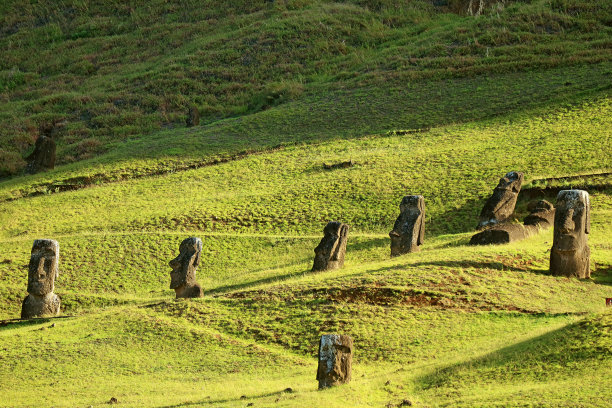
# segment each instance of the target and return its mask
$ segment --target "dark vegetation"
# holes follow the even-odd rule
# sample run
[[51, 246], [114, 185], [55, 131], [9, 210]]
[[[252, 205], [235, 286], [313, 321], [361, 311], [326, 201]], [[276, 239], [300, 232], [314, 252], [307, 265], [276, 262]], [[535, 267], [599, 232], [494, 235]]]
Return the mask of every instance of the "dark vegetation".
[[[605, 297], [612, 297], [612, 195], [610, 154], [612, 150], [612, 8], [608, 2], [589, 0], [404, 0], [148, 1], [13, 0], [0, 2], [0, 233], [0, 373], [0, 405], [15, 406], [150, 406], [169, 407], [224, 406], [434, 407], [511, 406], [607, 407], [612, 399], [611, 313], [605, 309]], [[511, 170], [523, 171], [527, 177], [513, 219], [521, 221], [532, 198], [554, 202], [559, 189], [586, 188], [591, 196], [591, 279], [570, 279], [549, 274], [552, 229], [505, 246], [468, 247], [480, 210], [500, 176]], [[61, 298], [63, 318], [17, 321], [26, 286], [26, 274], [32, 240], [44, 237], [60, 241], [60, 272], [55, 291]], [[321, 333], [347, 333], [355, 339], [355, 373], [352, 383], [322, 392], [315, 391], [316, 346]], [[420, 252], [389, 259], [389, 233], [405, 194], [423, 194], [426, 202], [425, 242]], [[197, 277], [206, 292], [203, 299], [173, 300], [168, 261], [176, 256], [179, 243], [188, 236], [201, 236], [204, 245]], [[313, 251], [330, 219], [351, 225], [344, 269], [311, 274]], [[40, 134], [57, 141], [56, 169], [25, 175], [26, 160]], [[198, 110], [200, 125], [185, 126], [188, 113]]]
[[[554, 95], [561, 103], [578, 93], [594, 91], [610, 80], [610, 37], [612, 14], [606, 2], [565, 0], [487, 2], [480, 16], [470, 16], [467, 1], [262, 1], [230, 1], [222, 8], [199, 2], [134, 1], [130, 2], [31, 1], [4, 1], [0, 7], [0, 46], [4, 52], [0, 64], [0, 136], [1, 174], [19, 174], [38, 134], [53, 132], [58, 143], [58, 164], [91, 158], [132, 137], [145, 135], [162, 128], [183, 127], [189, 106], [198, 106], [204, 127], [222, 119], [253, 114], [294, 101], [307, 104], [291, 105], [287, 114], [301, 116], [322, 105], [321, 124], [313, 123], [306, 129], [289, 119], [299, 136], [285, 130], [280, 138], [330, 137], [324, 129], [339, 118], [353, 116], [344, 107], [370, 100], [363, 108], [378, 111], [379, 119], [369, 118], [370, 127], [357, 126], [342, 131], [359, 135], [393, 128], [384, 98], [394, 105], [400, 100], [410, 99], [398, 105], [402, 111], [419, 108], [419, 116], [404, 117], [403, 128], [429, 126], [490, 116], [520, 106], [539, 104]], [[552, 69], [571, 66], [569, 70], [529, 77], [534, 91], [524, 90], [514, 72]], [[587, 85], [562, 74], [583, 70], [594, 85]], [[507, 102], [501, 105], [487, 103], [489, 92]], [[330, 116], [328, 103], [340, 104]], [[481, 78], [471, 83], [460, 78]], [[483, 94], [471, 99], [474, 90]], [[237, 128], [238, 135], [250, 130]], [[384, 100], [370, 93], [378, 91]]]

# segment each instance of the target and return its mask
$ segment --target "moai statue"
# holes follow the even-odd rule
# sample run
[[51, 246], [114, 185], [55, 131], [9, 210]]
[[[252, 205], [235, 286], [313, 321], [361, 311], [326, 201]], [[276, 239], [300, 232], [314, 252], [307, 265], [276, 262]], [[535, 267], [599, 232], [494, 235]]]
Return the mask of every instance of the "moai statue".
[[346, 249], [349, 226], [341, 222], [333, 221], [328, 223], [324, 229], [324, 236], [315, 250], [315, 256], [312, 271], [321, 271], [338, 269], [343, 267]]
[[46, 239], [34, 240], [28, 271], [28, 285], [27, 290], [29, 294], [23, 301], [22, 306], [21, 319], [28, 319], [36, 317], [51, 316], [55, 316], [59, 314], [60, 310], [60, 300], [58, 296], [53, 293], [55, 280], [59, 274], [58, 263], [59, 265], [59, 245], [57, 241]]
[[186, 126], [189, 127], [198, 126], [200, 122], [199, 112], [196, 106], [194, 105], [193, 105], [189, 107], [188, 115], [186, 121]]
[[176, 294], [176, 298], [190, 298], [203, 297], [203, 291], [201, 287], [196, 281], [196, 271], [200, 261], [201, 252], [203, 245], [201, 239], [196, 237], [191, 237], [182, 241], [179, 247], [179, 255], [168, 263], [172, 269], [170, 273], [171, 279], [170, 288], [175, 290]]
[[320, 389], [347, 383], [351, 380], [352, 361], [353, 351], [353, 341], [351, 337], [346, 335], [329, 334], [321, 336], [319, 347], [318, 362], [318, 367], [316, 379], [318, 380]]
[[590, 229], [590, 205], [588, 192], [581, 190], [563, 190], [558, 193], [556, 211], [554, 221], [554, 236], [550, 259], [550, 270], [553, 275], [559, 275], [571, 277], [590, 278], [590, 249], [588, 245], [588, 236]]
[[425, 219], [425, 204], [424, 197], [419, 195], [404, 196], [400, 205], [400, 214], [395, 222], [393, 230], [389, 234], [391, 241], [391, 257], [398, 256], [406, 253], [415, 252], [419, 250], [424, 241]]
[[480, 214], [480, 220], [477, 229], [482, 229], [505, 221], [512, 216], [516, 203], [524, 178], [523, 173], [513, 171], [507, 173], [499, 182], [490, 198], [486, 202]]
[[32, 174], [45, 169], [53, 169], [56, 158], [56, 145], [54, 140], [50, 137], [40, 135], [35, 143], [35, 150], [25, 159], [29, 162], [26, 168], [27, 172]]

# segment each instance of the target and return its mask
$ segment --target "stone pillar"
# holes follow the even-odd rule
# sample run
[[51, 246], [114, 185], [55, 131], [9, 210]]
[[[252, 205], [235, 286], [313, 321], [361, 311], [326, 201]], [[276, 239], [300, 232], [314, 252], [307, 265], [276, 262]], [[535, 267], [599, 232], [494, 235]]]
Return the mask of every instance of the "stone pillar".
[[196, 280], [196, 270], [199, 265], [201, 252], [203, 245], [201, 239], [196, 237], [191, 237], [182, 241], [179, 247], [179, 255], [168, 263], [172, 269], [170, 273], [171, 279], [170, 288], [175, 290], [176, 298], [188, 298], [203, 297], [203, 290]]
[[52, 316], [58, 315], [60, 311], [60, 300], [58, 296], [53, 293], [55, 280], [59, 274], [59, 245], [57, 241], [46, 239], [34, 240], [28, 271], [28, 285], [27, 290], [29, 294], [24, 300], [22, 306], [21, 319], [27, 319], [35, 317]]
[[424, 241], [425, 204], [424, 197], [420, 195], [404, 196], [400, 205], [400, 214], [395, 222], [393, 229], [389, 234], [391, 241], [391, 256], [398, 256], [407, 253], [419, 251]]
[[581, 190], [563, 190], [558, 193], [554, 223], [554, 236], [550, 259], [550, 271], [554, 275], [583, 278], [590, 278], [590, 249], [588, 245], [588, 235], [590, 231], [590, 204], [588, 192]]
[[338, 269], [343, 267], [346, 249], [349, 226], [340, 222], [334, 221], [328, 223], [324, 229], [324, 236], [315, 250], [315, 256], [312, 271], [320, 271]]
[[506, 174], [499, 182], [490, 198], [486, 202], [480, 214], [480, 220], [477, 229], [482, 229], [505, 221], [511, 217], [514, 211], [516, 203], [524, 178], [523, 173], [513, 171]]
[[319, 347], [318, 362], [317, 379], [319, 383], [319, 389], [321, 389], [346, 383], [348, 383], [351, 379], [353, 348], [353, 342], [352, 338], [346, 335], [331, 334], [321, 335]]

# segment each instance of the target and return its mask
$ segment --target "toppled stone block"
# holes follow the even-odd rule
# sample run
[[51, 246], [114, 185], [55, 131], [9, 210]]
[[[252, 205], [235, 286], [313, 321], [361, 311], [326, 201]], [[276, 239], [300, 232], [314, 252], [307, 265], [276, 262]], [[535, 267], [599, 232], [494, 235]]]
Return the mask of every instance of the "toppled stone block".
[[29, 294], [24, 300], [22, 304], [21, 319], [28, 319], [36, 317], [55, 316], [59, 314], [60, 310], [60, 300], [58, 296], [53, 293], [55, 280], [59, 275], [59, 245], [57, 241], [46, 239], [34, 240], [28, 271], [28, 285], [27, 290]]
[[477, 229], [481, 229], [501, 223], [509, 219], [513, 214], [518, 196], [524, 179], [523, 173], [513, 171], [507, 173], [499, 182], [490, 198], [486, 202], [480, 214], [480, 220]]
[[351, 380], [353, 349], [353, 341], [351, 337], [346, 335], [331, 334], [321, 335], [319, 347], [318, 360], [318, 367], [316, 379], [318, 380], [320, 389], [347, 383]]
[[527, 226], [520, 224], [502, 224], [480, 232], [471, 237], [470, 245], [480, 245], [503, 244], [522, 240], [537, 233], [540, 229], [536, 226]]
[[554, 223], [554, 236], [550, 259], [550, 272], [554, 275], [583, 278], [589, 278], [591, 274], [590, 269], [590, 249], [588, 243], [588, 235], [590, 231], [590, 202], [588, 193], [583, 190], [563, 190], [558, 193]]
[[196, 270], [200, 263], [200, 258], [203, 245], [201, 239], [196, 237], [191, 237], [182, 241], [179, 247], [179, 255], [168, 263], [172, 269], [170, 273], [171, 279], [170, 288], [175, 290], [176, 298], [192, 298], [203, 297], [203, 289], [196, 280]]
[[327, 224], [323, 231], [325, 235], [315, 250], [315, 256], [312, 271], [321, 271], [338, 269], [343, 267], [346, 249], [349, 226], [341, 222], [333, 221]]
[[40, 135], [36, 141], [34, 151], [25, 159], [28, 163], [26, 169], [27, 172], [32, 174], [44, 170], [54, 169], [56, 157], [56, 145], [54, 140], [50, 137]]
[[536, 225], [546, 229], [552, 226], [554, 222], [555, 209], [553, 205], [549, 202], [545, 200], [540, 200], [538, 201], [533, 201], [528, 204], [527, 208], [530, 213], [523, 221], [524, 225]]
[[542, 229], [549, 229], [554, 218], [555, 210], [551, 203], [544, 200], [539, 200], [541, 201], [529, 203], [528, 208], [531, 212], [524, 220], [524, 224], [501, 224], [495, 225], [476, 234], [470, 239], [470, 245], [504, 244], [522, 240], [536, 234]]
[[424, 197], [420, 195], [412, 195], [403, 197], [400, 207], [400, 214], [395, 222], [393, 229], [389, 234], [391, 241], [391, 257], [398, 256], [407, 253], [419, 251], [424, 241], [425, 219], [425, 206]]

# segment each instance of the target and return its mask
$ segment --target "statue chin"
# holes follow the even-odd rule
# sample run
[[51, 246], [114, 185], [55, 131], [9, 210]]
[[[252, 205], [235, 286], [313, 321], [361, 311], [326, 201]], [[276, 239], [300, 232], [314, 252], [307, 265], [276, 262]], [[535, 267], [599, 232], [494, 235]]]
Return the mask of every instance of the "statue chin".
[[568, 253], [575, 252], [581, 249], [580, 245], [578, 245], [577, 241], [574, 236], [567, 235], [559, 238], [557, 243], [554, 245], [553, 249], [558, 252]]

